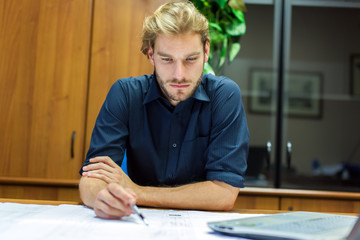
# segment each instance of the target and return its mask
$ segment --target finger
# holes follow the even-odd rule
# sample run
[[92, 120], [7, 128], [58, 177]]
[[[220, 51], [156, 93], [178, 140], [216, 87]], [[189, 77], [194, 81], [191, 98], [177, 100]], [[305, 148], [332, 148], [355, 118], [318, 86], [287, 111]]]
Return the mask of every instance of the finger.
[[102, 218], [111, 219], [119, 219], [125, 216], [128, 216], [129, 214], [121, 210], [110, 206], [105, 202], [99, 200], [95, 202], [94, 206], [94, 210], [97, 216]]
[[[136, 195], [134, 191], [133, 190], [129, 188], [125, 188], [129, 193], [130, 194], [131, 194], [134, 199], [136, 199]], [[135, 202], [131, 205], [135, 205], [136, 204], [136, 200]], [[132, 208], [132, 213], [136, 213], [135, 212]]]
[[115, 198], [120, 199], [121, 199], [125, 206], [128, 210], [132, 210], [131, 209], [130, 205], [134, 205], [136, 202], [136, 195], [134, 196], [133, 192], [131, 192], [127, 189], [124, 188], [120, 185], [115, 183], [111, 183], [109, 184], [108, 184], [107, 188], [110, 194], [112, 194]]
[[89, 160], [90, 162], [95, 163], [101, 162], [106, 164], [112, 167], [116, 167], [117, 165], [110, 157], [106, 156], [100, 156], [93, 158]]
[[100, 162], [98, 163], [94, 163], [87, 165], [83, 167], [83, 171], [90, 171], [94, 170], [101, 169], [108, 171], [111, 171], [113, 168], [110, 166], [104, 163]]
[[82, 176], [86, 176], [90, 178], [96, 178], [102, 180], [107, 183], [113, 182], [112, 181], [111, 174], [105, 171], [99, 170], [96, 170], [92, 171], [84, 172], [83, 171]]
[[126, 216], [128, 215], [123, 215], [119, 214], [121, 215], [108, 214], [104, 212], [100, 209], [94, 209], [96, 215], [101, 218], [108, 219], [120, 219], [125, 216]]
[[[124, 199], [116, 197], [111, 193], [110, 193], [108, 188], [101, 190], [98, 194], [95, 202], [96, 208], [100, 209], [104, 214], [116, 216], [126, 216], [131, 214], [131, 208], [128, 204], [128, 203], [124, 201]], [[118, 187], [122, 188], [119, 184]]]

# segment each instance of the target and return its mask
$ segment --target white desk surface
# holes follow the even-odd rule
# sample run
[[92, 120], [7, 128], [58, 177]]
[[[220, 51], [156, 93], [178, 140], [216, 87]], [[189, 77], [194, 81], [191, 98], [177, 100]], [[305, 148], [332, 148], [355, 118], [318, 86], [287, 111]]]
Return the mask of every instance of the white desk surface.
[[166, 240], [177, 239], [205, 240], [218, 239], [233, 239], [235, 238], [215, 233], [207, 227], [206, 222], [213, 221], [245, 217], [261, 215], [262, 214], [251, 214], [229, 213], [197, 211], [181, 211], [149, 209], [140, 209], [147, 219], [149, 226], [144, 225], [142, 221], [134, 214], [121, 220], [108, 220], [97, 218], [93, 210], [81, 205], [73, 205], [65, 204], [56, 206], [52, 205], [27, 204], [17, 203], [1, 202], [0, 205], [0, 239], [13, 240], [20, 239], [55, 240], [59, 239], [74, 240], [84, 239], [88, 240], [95, 239], [129, 239], [133, 240], [140, 239], [162, 239]]

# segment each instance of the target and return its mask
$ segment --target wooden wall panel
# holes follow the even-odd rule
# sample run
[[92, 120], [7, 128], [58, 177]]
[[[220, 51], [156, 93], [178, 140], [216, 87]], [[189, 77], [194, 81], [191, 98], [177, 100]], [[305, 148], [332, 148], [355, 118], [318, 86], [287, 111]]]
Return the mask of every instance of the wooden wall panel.
[[79, 195], [78, 188], [57, 187], [51, 186], [28, 186], [6, 185], [0, 185], [0, 194], [1, 198], [22, 199], [50, 200], [59, 201], [70, 201], [74, 202], [81, 203]]
[[234, 209], [252, 209], [273, 210], [277, 210], [279, 209], [280, 201], [278, 197], [255, 196], [246, 196], [242, 195], [241, 190], [240, 193], [234, 205]]
[[347, 213], [356, 213], [360, 212], [360, 200], [349, 200], [327, 199], [305, 198], [281, 198], [281, 206], [280, 210], [304, 211], [328, 212]]
[[140, 52], [141, 42], [141, 34], [142, 24], [145, 16], [152, 14], [157, 7], [166, 2], [165, 0], [108, 0], [106, 1], [95, 1], [94, 10], [94, 16], [92, 40], [90, 78], [88, 108], [86, 135], [86, 143], [85, 154], [88, 149], [94, 124], [99, 111], [111, 86], [117, 79], [132, 76], [137, 76], [145, 74], [152, 74], [153, 68], [146, 57]]
[[[65, 179], [72, 179], [79, 178], [78, 171], [83, 160], [84, 129], [87, 94], [92, 5], [92, 0], [5, 0], [0, 2], [0, 113], [0, 157], [1, 161], [0, 170], [0, 176], [15, 177], [27, 177]], [[69, 157], [72, 131], [76, 131], [74, 158]]]

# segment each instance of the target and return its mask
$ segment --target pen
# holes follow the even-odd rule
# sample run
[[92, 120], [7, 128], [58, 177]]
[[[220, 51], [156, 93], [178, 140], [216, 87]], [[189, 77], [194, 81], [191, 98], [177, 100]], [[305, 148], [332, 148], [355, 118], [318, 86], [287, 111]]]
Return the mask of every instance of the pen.
[[147, 227], [149, 225], [143, 214], [142, 214], [136, 205], [130, 205], [131, 207], [134, 211], [142, 220]]

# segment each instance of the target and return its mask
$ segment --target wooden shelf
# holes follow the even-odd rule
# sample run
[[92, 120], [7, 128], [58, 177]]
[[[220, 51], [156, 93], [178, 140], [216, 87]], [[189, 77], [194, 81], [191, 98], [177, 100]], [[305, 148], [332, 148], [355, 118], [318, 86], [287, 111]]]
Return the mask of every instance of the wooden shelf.
[[82, 204], [80, 202], [72, 201], [60, 201], [46, 200], [42, 200], [24, 199], [18, 199], [4, 198], [0, 198], [0, 202], [10, 202], [15, 203], [32, 204], [50, 205], [71, 204], [74, 205], [78, 205]]
[[5, 185], [23, 185], [40, 186], [44, 186], [65, 187], [73, 187], [77, 188], [79, 181], [79, 179], [54, 179], [36, 178], [16, 177], [0, 177], [0, 184]]

